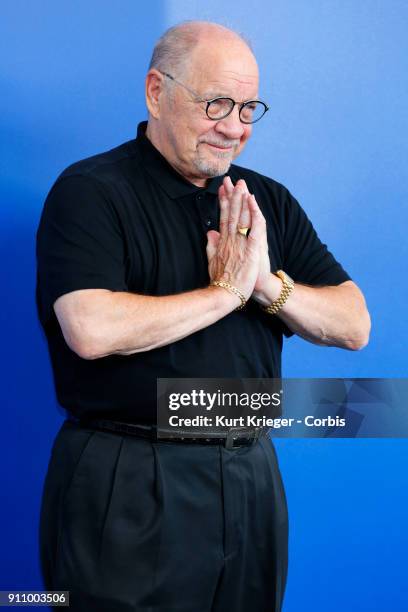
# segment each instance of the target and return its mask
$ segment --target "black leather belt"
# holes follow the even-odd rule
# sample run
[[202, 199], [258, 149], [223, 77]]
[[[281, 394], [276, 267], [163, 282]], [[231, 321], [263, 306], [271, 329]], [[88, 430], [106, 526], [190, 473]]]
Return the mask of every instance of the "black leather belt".
[[243, 428], [245, 427], [230, 428], [224, 432], [194, 431], [169, 430], [157, 427], [156, 425], [148, 425], [134, 424], [102, 419], [93, 419], [83, 418], [79, 419], [70, 415], [67, 419], [81, 426], [99, 430], [130, 435], [154, 441], [167, 441], [179, 443], [216, 444], [225, 446], [225, 448], [230, 449], [242, 446], [250, 446], [256, 443], [260, 437], [265, 436], [269, 433], [270, 429], [263, 427]]

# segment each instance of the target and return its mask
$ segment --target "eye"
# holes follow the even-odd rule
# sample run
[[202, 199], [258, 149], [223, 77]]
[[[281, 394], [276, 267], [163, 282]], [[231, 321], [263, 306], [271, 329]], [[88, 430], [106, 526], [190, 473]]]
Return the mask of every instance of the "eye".
[[213, 119], [219, 119], [224, 117], [229, 114], [233, 106], [233, 101], [228, 98], [216, 98], [209, 103], [207, 111], [208, 116]]
[[252, 123], [258, 121], [263, 115], [266, 111], [266, 107], [265, 104], [259, 101], [249, 101], [245, 103], [241, 109], [240, 114], [241, 120], [246, 123]]
[[256, 102], [248, 102], [242, 107], [241, 112], [241, 117], [245, 120], [252, 120], [254, 113], [256, 112], [257, 104]]

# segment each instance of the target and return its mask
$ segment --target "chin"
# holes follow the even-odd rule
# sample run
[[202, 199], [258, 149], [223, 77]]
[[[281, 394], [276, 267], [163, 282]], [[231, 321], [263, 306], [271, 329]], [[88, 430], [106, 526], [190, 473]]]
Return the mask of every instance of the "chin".
[[204, 159], [199, 159], [196, 164], [197, 169], [203, 174], [203, 176], [211, 178], [225, 174], [229, 169], [231, 165], [232, 161], [231, 159], [220, 161], [222, 160], [217, 160], [219, 161]]

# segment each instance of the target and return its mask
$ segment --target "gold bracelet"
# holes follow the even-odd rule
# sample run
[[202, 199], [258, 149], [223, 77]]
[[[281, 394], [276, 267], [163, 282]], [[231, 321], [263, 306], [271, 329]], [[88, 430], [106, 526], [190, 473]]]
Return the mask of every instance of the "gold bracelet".
[[247, 301], [245, 297], [241, 292], [241, 291], [234, 286], [227, 282], [221, 281], [211, 281], [210, 285], [212, 286], [216, 286], [224, 288], [228, 290], [236, 295], [240, 298], [241, 302], [240, 306], [239, 306], [234, 310], [240, 310], [244, 308], [246, 304]]
[[292, 292], [294, 288], [294, 282], [283, 270], [279, 270], [274, 274], [281, 279], [282, 283], [282, 289], [278, 299], [268, 306], [262, 306], [262, 309], [266, 312], [272, 315], [276, 314], [283, 306]]

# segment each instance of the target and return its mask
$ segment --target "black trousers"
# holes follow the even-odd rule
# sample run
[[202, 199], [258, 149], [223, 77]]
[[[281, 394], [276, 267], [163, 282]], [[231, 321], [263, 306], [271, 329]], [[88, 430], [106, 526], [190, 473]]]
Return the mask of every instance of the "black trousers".
[[40, 549], [44, 587], [48, 590], [70, 590], [70, 610], [78, 612], [277, 612], [281, 610], [287, 574], [288, 521], [286, 500], [274, 447], [268, 437], [262, 438], [253, 446], [228, 450], [223, 446], [149, 441], [126, 435], [97, 431], [65, 421], [55, 438], [44, 486], [40, 523]]

